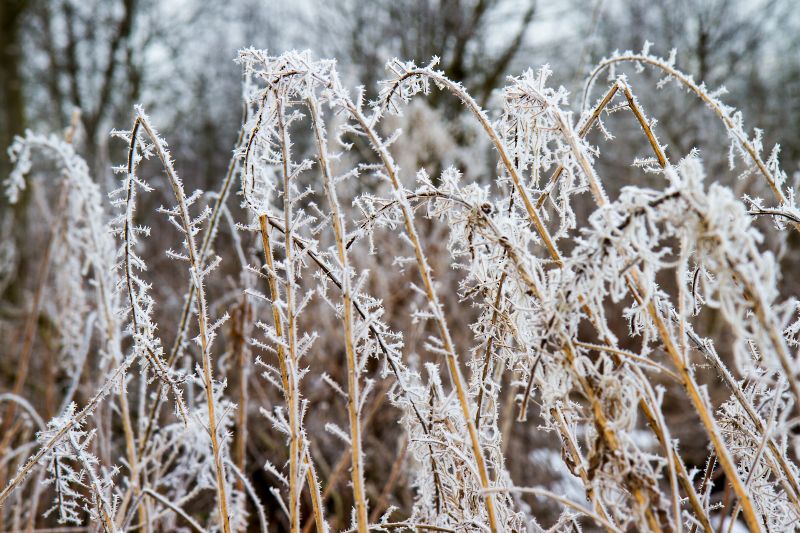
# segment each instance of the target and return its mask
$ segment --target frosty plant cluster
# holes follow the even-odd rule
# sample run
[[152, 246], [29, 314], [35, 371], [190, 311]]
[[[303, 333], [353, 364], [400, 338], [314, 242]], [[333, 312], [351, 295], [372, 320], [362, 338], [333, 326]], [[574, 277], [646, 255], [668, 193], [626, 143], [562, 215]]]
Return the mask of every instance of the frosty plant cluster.
[[[48, 297], [56, 307], [63, 369], [69, 378], [58, 416], [46, 423], [23, 394], [31, 347], [24, 344], [16, 389], [0, 396], [6, 408], [0, 456], [5, 466], [0, 511], [6, 523], [23, 529], [50, 520], [111, 531], [187, 529], [327, 531], [331, 477], [349, 474], [350, 531], [579, 531], [714, 531], [718, 523], [740, 520], [752, 531], [785, 531], [798, 527], [800, 500], [797, 448], [798, 383], [796, 302], [780, 293], [781, 266], [765, 245], [764, 230], [783, 235], [800, 230], [800, 216], [775, 148], [765, 155], [760, 132], [748, 134], [741, 116], [714, 92], [677, 69], [674, 53], [667, 61], [649, 54], [649, 44], [641, 53], [626, 52], [604, 59], [588, 78], [580, 117], [570, 112], [567, 91], [550, 87], [548, 67], [509, 78], [496, 111], [483, 110], [461, 85], [438, 70], [436, 58], [427, 67], [392, 59], [375, 101], [343, 84], [334, 61], [294, 51], [277, 56], [250, 48], [238, 54], [246, 82], [244, 118], [227, 174], [214, 194], [186, 191], [165, 141], [140, 106], [129, 130], [112, 132], [128, 149], [109, 205], [68, 138], [27, 133], [8, 150], [17, 166], [6, 182], [6, 195], [14, 203], [41, 159], [58, 166], [60, 205], [51, 217], [52, 237], [45, 263], [61, 257], [52, 289], [37, 291], [35, 306]], [[663, 74], [660, 85], [675, 84], [703, 101], [730, 136], [730, 167], [764, 184], [765, 198], [743, 197], [706, 177], [699, 153], [668, 154], [627, 79], [614, 70], [628, 64]], [[425, 99], [433, 90], [459, 100], [491, 146], [498, 163], [492, 179], [467, 183], [458, 169], [399, 168], [392, 150], [403, 132], [386, 126], [415, 99]], [[368, 494], [366, 425], [376, 397], [391, 403], [406, 446], [391, 475], [413, 487], [413, 504], [397, 508]], [[580, 489], [580, 498], [546, 486], [518, 486], [509, 471], [504, 443], [513, 428], [534, 421], [556, 441], [565, 476]], [[605, 122], [610, 113], [626, 114], [650, 154], [632, 164], [656, 176], [659, 188], [627, 186], [614, 199], [606, 192], [597, 161], [614, 157], [615, 141]], [[164, 253], [187, 278], [180, 313], [161, 315], [151, 289], [160, 282], [143, 251], [152, 226], [174, 228], [180, 240]], [[663, 410], [667, 386], [678, 389], [710, 451], [704, 471], [688, 466]], [[284, 449], [263, 462], [270, 489], [254, 484], [247, 462], [252, 424], [271, 426]], [[310, 380], [333, 391], [332, 409], [343, 414], [320, 428], [308, 424]], [[418, 306], [389, 308], [373, 282], [376, 276], [410, 284]], [[90, 349], [101, 354], [101, 377], [93, 394], [76, 403]], [[321, 468], [315, 442], [325, 436], [341, 441], [343, 469]], [[414, 354], [407, 351], [409, 332], [393, 328], [403, 311], [426, 337]], [[216, 302], [219, 265], [239, 271], [233, 295]], [[154, 187], [168, 192], [172, 201], [153, 215], [137, 209]], [[431, 259], [430, 227], [445, 228], [448, 238], [437, 246], [449, 269]], [[715, 343], [702, 329], [709, 312], [723, 320], [727, 334]], [[528, 505], [532, 495], [559, 510], [547, 525]], [[464, 325], [444, 292], [457, 286], [459, 307], [471, 309], [472, 324]], [[376, 272], [367, 259], [388, 252], [395, 255], [391, 268]], [[340, 359], [321, 367], [320, 344], [339, 346]], [[723, 383], [726, 401], [714, 403], [708, 392], [709, 379]], [[711, 497], [714, 484], [726, 486], [732, 505], [721, 506]], [[221, 238], [230, 238], [235, 254], [217, 255]], [[604, 133], [599, 147], [585, 141], [592, 129]], [[274, 395], [251, 395], [252, 380]], [[468, 327], [470, 344], [452, 333]], [[176, 331], [171, 343], [163, 341], [163, 331]], [[178, 316], [168, 329], [157, 322]]]

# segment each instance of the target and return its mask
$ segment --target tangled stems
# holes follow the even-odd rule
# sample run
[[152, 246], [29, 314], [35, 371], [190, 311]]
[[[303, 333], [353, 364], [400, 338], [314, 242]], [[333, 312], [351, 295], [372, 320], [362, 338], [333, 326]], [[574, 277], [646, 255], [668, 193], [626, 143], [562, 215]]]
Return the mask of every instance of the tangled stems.
[[[380, 137], [358, 107], [351, 100], [345, 99], [345, 108], [366, 135], [373, 149], [377, 152], [388, 175], [397, 201], [400, 208], [408, 237], [413, 247], [419, 273], [422, 280], [431, 311], [438, 327], [444, 351], [447, 355], [446, 359], [450, 377], [456, 390], [458, 400], [467, 429], [481, 485], [484, 490], [489, 488], [490, 484], [486, 464], [469, 404], [466, 391], [454, 347], [437, 294], [434, 288], [431, 270], [423, 251], [411, 210], [405, 198], [392, 157]], [[494, 533], [498, 531], [494, 501], [491, 495], [486, 495], [485, 500], [490, 530]]]
[[[673, 168], [626, 79], [620, 76], [573, 128], [564, 90], [547, 88], [547, 68], [510, 79], [498, 120], [493, 123], [461, 86], [433, 70], [395, 61], [377, 102], [366, 105], [341, 86], [333, 61], [314, 61], [308, 53], [292, 52], [276, 57], [250, 49], [239, 56], [246, 69], [248, 119], [214, 207], [191, 219], [199, 192], [187, 197], [163, 142], [139, 108], [132, 132], [117, 133], [130, 143], [126, 182], [112, 197], [125, 213], [109, 225], [120, 238], [119, 268], [97, 282], [117, 289], [132, 312], [132, 352], [123, 354], [115, 292], [98, 287], [97, 301], [87, 304], [86, 347], [94, 346], [97, 330], [109, 379], [81, 412], [71, 406], [36, 439], [42, 447], [0, 495], [1, 505], [38, 461], [55, 483], [58, 514], [78, 524], [82, 508], [103, 529], [169, 527], [176, 519], [197, 530], [219, 520], [220, 532], [245, 529], [251, 500], [263, 531], [276, 512], [262, 505], [243, 468], [264, 459], [266, 471], [288, 487], [288, 494], [270, 489], [288, 517], [288, 529], [299, 533], [306, 483], [312, 509], [302, 530], [326, 531], [324, 503], [343, 477], [352, 483], [352, 531], [387, 529], [517, 531], [536, 519], [528, 508], [506, 493], [524, 492], [547, 499], [562, 512], [552, 531], [590, 519], [603, 530], [712, 531], [711, 521], [744, 521], [751, 530], [790, 528], [800, 515], [797, 469], [788, 455], [797, 392], [792, 347], [800, 322], [787, 326], [794, 302], [780, 300], [777, 263], [762, 248], [761, 234], [750, 224], [753, 214], [797, 219], [793, 207], [763, 208], [755, 198], [747, 208], [724, 186], [704, 186], [702, 168], [693, 154]], [[443, 171], [440, 181], [418, 171], [416, 188], [408, 188], [395, 161], [399, 132], [383, 134], [382, 115], [427, 89], [429, 82], [461, 98], [499, 154], [498, 184], [464, 183], [455, 168]], [[165, 363], [146, 282], [136, 276], [146, 265], [136, 254], [138, 235], [148, 230], [133, 223], [137, 191], [150, 188], [133, 173], [141, 159], [159, 156], [176, 203], [162, 211], [185, 238], [184, 249], [166, 255], [188, 265], [191, 281], [171, 353]], [[629, 108], [655, 155], [643, 164], [670, 183], [661, 191], [627, 186], [612, 203], [604, 191], [593, 160], [601, 153], [583, 140], [594, 126], [606, 133], [603, 115]], [[516, 489], [504, 457], [510, 440], [536, 428], [521, 425], [511, 432], [515, 400], [521, 422], [532, 408], [560, 445], [565, 483], [577, 484], [586, 501], [556, 497], [545, 488]], [[230, 224], [255, 236], [249, 246], [233, 231], [233, 246], [245, 271], [234, 290], [211, 303], [205, 282], [217, 259], [207, 258], [227, 192], [241, 161], [246, 224]], [[713, 449], [699, 488], [695, 487], [669, 428], [663, 387], [682, 385]], [[394, 252], [397, 266], [412, 265], [417, 296], [408, 315], [391, 314], [410, 300], [371, 296], [370, 256], [355, 258], [369, 240], [371, 253], [386, 227], [406, 243]], [[208, 420], [170, 421], [159, 413], [162, 390], [168, 388], [184, 411], [171, 363], [181, 353], [196, 302], [201, 357], [191, 378], [207, 391], [200, 401], [187, 386], [191, 406], [209, 407]], [[364, 472], [366, 437], [386, 400], [399, 410], [403, 437], [380, 497], [368, 506], [366, 482], [381, 472]], [[282, 397], [265, 415], [273, 427], [262, 431], [244, 411], [256, 396], [272, 401], [256, 382], [243, 383], [236, 422], [212, 371], [247, 381], [245, 341], [278, 358], [262, 375]], [[731, 334], [739, 377], [727, 369], [711, 344], [692, 329], [703, 309], [716, 310]], [[336, 372], [318, 377], [347, 403], [331, 420], [316, 391], [307, 399], [300, 393], [304, 377], [332, 359], [326, 353], [342, 353]], [[224, 337], [228, 345], [217, 361], [210, 353], [217, 327], [206, 318], [209, 308], [241, 309], [251, 308], [245, 327], [237, 322]], [[322, 450], [321, 463], [340, 457], [333, 469], [315, 470], [304, 414], [346, 444], [338, 451]], [[701, 355], [716, 369], [731, 397], [715, 409], [691, 357]], [[83, 425], [105, 395], [118, 391], [122, 423], [83, 430]], [[448, 237], [444, 254], [455, 275], [424, 255], [443, 250], [440, 241], [429, 247], [420, 226], [422, 217], [443, 221]], [[52, 461], [63, 458], [95, 476], [65, 505], [63, 469]], [[405, 468], [411, 473], [414, 499], [410, 512], [388, 505]], [[720, 511], [708, 489], [714, 475], [723, 475], [735, 503]], [[470, 382], [462, 375], [455, 342], [463, 332], [473, 339]], [[140, 360], [138, 419], [125, 394], [125, 378], [134, 362]], [[284, 468], [270, 464], [271, 430], [285, 435]], [[217, 513], [203, 513], [191, 500], [205, 490], [216, 490]], [[455, 286], [464, 308], [444, 304], [437, 282]], [[587, 219], [574, 213], [574, 198], [585, 192], [595, 200]], [[20, 440], [41, 424], [22, 414], [13, 429]], [[103, 463], [82, 454], [91, 435], [97, 434]], [[126, 478], [114, 486], [112, 456], [125, 464]], [[764, 163], [780, 190], [783, 175], [773, 158]], [[235, 462], [225, 446], [230, 427], [237, 427]], [[28, 442], [1, 460], [8, 464], [38, 444]], [[451, 384], [443, 388], [435, 355], [446, 365]], [[72, 376], [68, 399], [91, 376]], [[377, 158], [352, 150], [351, 138], [376, 152]], [[328, 129], [336, 130], [340, 152], [330, 151]], [[298, 124], [308, 126], [309, 143], [297, 142]], [[321, 351], [314, 344], [319, 320], [325, 327]], [[332, 308], [332, 321], [317, 315], [317, 305]], [[331, 508], [334, 523], [346, 521], [338, 505]], [[379, 241], [378, 252], [387, 255], [395, 242]], [[270, 324], [257, 322], [258, 313], [269, 308]], [[741, 118], [719, 104], [739, 130]], [[261, 329], [268, 341], [259, 343], [250, 330]], [[369, 172], [379, 183], [356, 181]], [[672, 273], [678, 287], [660, 282]], [[258, 268], [247, 265], [247, 254], [257, 258]], [[428, 336], [419, 351], [417, 334]], [[262, 279], [264, 295], [252, 281]], [[627, 337], [617, 337], [626, 321]], [[398, 322], [403, 335], [388, 328]]]
[[[498, 151], [504, 166], [512, 178], [517, 192], [521, 197], [527, 213], [545, 243], [555, 264], [563, 268], [564, 262], [555, 245], [550, 245], [549, 236], [533, 206], [504, 145], [479, 106], [460, 85], [453, 82], [440, 73], [429, 68], [425, 69], [411, 68], [403, 71], [392, 83], [387, 95], [383, 99], [385, 107], [389, 106], [395, 93], [400, 90], [402, 82], [412, 77], [419, 76], [430, 78], [440, 85], [445, 87], [461, 100], [478, 120]], [[547, 105], [554, 116], [559, 130], [566, 139], [572, 152], [590, 184], [590, 189], [597, 204], [602, 207], [608, 204], [608, 200], [593, 169], [587, 159], [577, 137], [560, 110], [549, 105], [545, 97], [539, 93], [532, 96]], [[617, 437], [608, 425], [593, 388], [588, 382], [579, 377], [578, 379], [585, 394], [590, 401], [597, 422], [605, 439], [612, 449], [617, 449], [619, 445]], [[644, 505], [648, 523], [654, 531], [661, 531], [658, 519], [646, 503], [646, 499], [639, 488], [635, 485], [631, 487], [636, 500]], [[531, 294], [541, 299], [541, 292], [530, 274], [521, 268], [520, 273]], [[570, 342], [562, 346], [568, 361], [573, 364], [575, 359], [574, 350]], [[522, 267], [522, 261], [517, 254], [509, 254], [518, 270]], [[633, 111], [647, 132], [649, 127], [640, 112]], [[631, 102], [635, 106], [632, 95], [626, 85], [620, 85]], [[655, 142], [654, 147], [660, 153], [660, 147], [651, 131], [647, 138]], [[603, 106], [608, 104], [616, 91], [609, 91], [610, 95], [603, 99]], [[651, 413], [649, 418], [652, 427], [659, 427]], [[695, 497], [690, 499], [695, 506], [699, 503]], [[671, 449], [666, 440], [661, 440], [662, 444]], [[586, 311], [589, 317], [593, 315], [591, 311], [587, 306]], [[498, 240], [501, 244], [509, 242], [501, 238]], [[659, 161], [667, 162], [664, 157], [659, 157]], [[506, 252], [512, 249], [506, 244]], [[404, 202], [399, 201], [401, 208]], [[689, 487], [688, 481], [684, 486]], [[647, 407], [645, 413], [650, 411]]]
[[[729, 134], [744, 150], [767, 182], [777, 203], [782, 206], [787, 204], [788, 200], [780, 186], [778, 179], [762, 158], [760, 151], [750, 140], [741, 127], [736, 124], [727, 107], [715, 97], [709, 93], [704, 84], [699, 85], [689, 76], [679, 70], [669, 61], [647, 54], [624, 53], [619, 55], [615, 55], [600, 62], [591, 72], [584, 87], [583, 97], [584, 105], [599, 74], [615, 64], [626, 63], [646, 64], [662, 71], [668, 76], [676, 80], [693, 93], [711, 109], [722, 122]], [[800, 223], [795, 222], [795, 228], [800, 232]], [[660, 159], [660, 164], [664, 166]]]

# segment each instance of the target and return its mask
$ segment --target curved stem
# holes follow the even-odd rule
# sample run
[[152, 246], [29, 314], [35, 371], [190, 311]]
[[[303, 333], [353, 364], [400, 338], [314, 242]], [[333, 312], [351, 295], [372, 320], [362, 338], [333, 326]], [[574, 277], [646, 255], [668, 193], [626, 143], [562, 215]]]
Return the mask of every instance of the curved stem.
[[485, 492], [513, 492], [534, 495], [549, 498], [562, 504], [593, 519], [609, 531], [619, 533], [623, 533], [618, 528], [599, 515], [593, 512], [582, 505], [571, 501], [550, 491], [544, 489], [532, 487], [510, 487], [506, 488], [500, 488], [490, 489]]
[[[733, 118], [717, 99], [711, 96], [704, 86], [698, 85], [693, 79], [662, 59], [642, 54], [623, 54], [605, 60], [599, 63], [591, 73], [584, 88], [584, 102], [585, 102], [597, 76], [606, 69], [615, 64], [628, 62], [648, 65], [657, 68], [676, 80], [703, 101], [720, 119], [729, 133], [750, 157], [757, 168], [766, 180], [778, 204], [783, 205], [787, 203], [787, 198], [779, 186], [775, 177], [761, 157], [759, 151], [750, 141], [745, 133], [735, 123]], [[795, 223], [795, 228], [800, 232], [800, 223]]]
[[149, 488], [144, 488], [142, 493], [152, 498], [173, 511], [183, 519], [197, 531], [202, 533], [206, 530], [199, 524], [181, 508], [171, 502], [165, 497]]
[[421, 76], [433, 79], [436, 83], [445, 87], [454, 95], [460, 99], [478, 121], [497, 151], [505, 168], [508, 172], [521, 199], [529, 218], [536, 228], [546, 248], [557, 265], [562, 266], [560, 254], [552, 237], [540, 217], [524, 185], [517, 169], [513, 163], [500, 137], [479, 105], [463, 88], [442, 74], [428, 69], [412, 69], [396, 80], [395, 84], [399, 85], [406, 79], [415, 76]]

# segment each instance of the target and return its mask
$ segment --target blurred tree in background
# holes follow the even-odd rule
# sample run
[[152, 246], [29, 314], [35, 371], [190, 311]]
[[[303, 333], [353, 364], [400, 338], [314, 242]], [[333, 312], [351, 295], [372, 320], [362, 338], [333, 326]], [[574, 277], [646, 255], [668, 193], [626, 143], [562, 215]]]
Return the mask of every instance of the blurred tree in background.
[[[778, 138], [785, 140], [784, 160], [797, 158], [796, 129], [790, 126], [797, 111], [798, 32], [800, 19], [791, 0], [671, 0], [655, 3], [644, 0], [583, 0], [569, 3], [528, 0], [345, 0], [341, 2], [240, 0], [225, 2], [130, 0], [8, 0], [0, 7], [0, 139], [4, 147], [29, 124], [57, 131], [68, 126], [73, 108], [81, 108], [80, 145], [98, 175], [109, 172], [108, 130], [125, 123], [132, 103], [142, 102], [176, 131], [168, 131], [177, 155], [194, 155], [180, 159], [199, 185], [215, 181], [227, 164], [216, 150], [210, 160], [195, 156], [212, 153], [205, 148], [233, 142], [240, 116], [240, 73], [233, 60], [238, 49], [250, 45], [273, 49], [310, 48], [321, 56], [338, 57], [349, 78], [364, 84], [368, 95], [374, 95], [388, 58], [397, 57], [425, 64], [435, 55], [448, 77], [461, 81], [485, 108], [507, 75], [547, 62], [554, 66], [556, 80], [572, 92], [571, 104], [577, 109], [581, 103], [581, 83], [593, 63], [614, 49], [640, 49], [647, 38], [655, 43], [654, 50], [666, 56], [673, 47], [678, 50], [678, 66], [712, 87], [726, 83], [730, 101], [765, 132], [766, 145]], [[663, 139], [677, 152], [687, 152], [709, 123], [697, 102], [671, 91], [646, 92], [658, 100]], [[460, 103], [435, 91], [426, 104], [452, 117], [461, 113]], [[653, 85], [657, 75], [647, 71], [637, 83]], [[464, 134], [453, 134], [455, 146], [471, 142]], [[8, 158], [2, 154], [0, 173], [8, 173]]]

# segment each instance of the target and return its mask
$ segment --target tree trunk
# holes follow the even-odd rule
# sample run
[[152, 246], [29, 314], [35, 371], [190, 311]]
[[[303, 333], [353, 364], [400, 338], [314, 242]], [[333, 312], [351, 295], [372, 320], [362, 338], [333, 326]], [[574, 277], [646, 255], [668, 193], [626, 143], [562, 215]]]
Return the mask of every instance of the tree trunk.
[[[5, 181], [12, 167], [6, 150], [13, 140], [14, 136], [23, 132], [25, 128], [25, 96], [21, 70], [22, 60], [22, 51], [19, 39], [23, 16], [29, 4], [27, 0], [1, 0], [0, 5], [0, 182]], [[0, 298], [19, 302], [22, 292], [21, 279], [17, 275], [16, 282], [12, 283]], [[22, 195], [16, 207], [14, 217], [17, 221], [17, 227], [24, 227], [24, 207], [29, 196], [27, 193]], [[0, 214], [4, 214], [10, 208], [4, 194], [0, 196]], [[3, 216], [0, 220], [0, 224], [11, 223]], [[14, 237], [19, 242], [20, 233], [15, 231]], [[20, 264], [18, 274], [22, 274], [23, 269]]]

